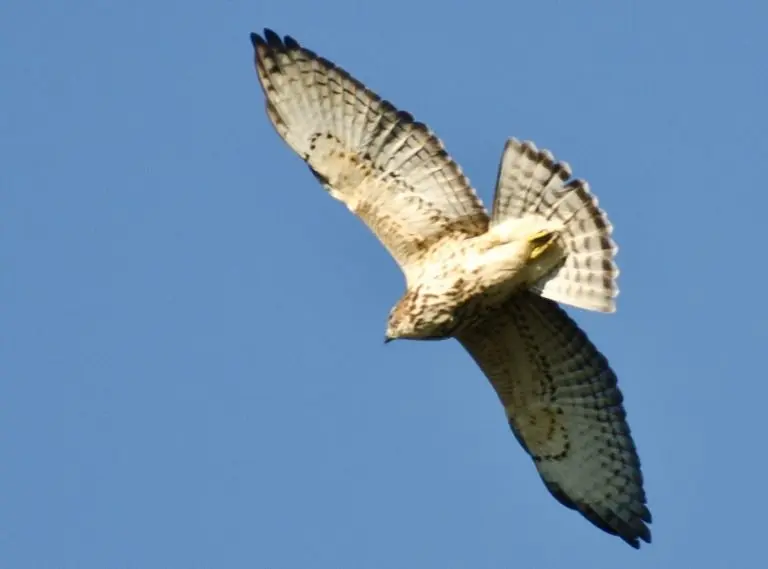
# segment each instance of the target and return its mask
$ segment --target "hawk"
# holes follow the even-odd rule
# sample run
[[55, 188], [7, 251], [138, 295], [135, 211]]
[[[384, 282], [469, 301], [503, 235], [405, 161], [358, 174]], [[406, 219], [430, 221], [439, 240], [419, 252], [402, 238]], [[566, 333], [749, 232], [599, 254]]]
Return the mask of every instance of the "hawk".
[[489, 215], [466, 176], [432, 131], [405, 111], [399, 110], [340, 68], [287, 36], [283, 38], [267, 28], [263, 35], [251, 34], [258, 79], [265, 95], [267, 116], [279, 135], [304, 160], [323, 187], [369, 227], [401, 267], [407, 290], [388, 315], [386, 339], [458, 339], [487, 377], [503, 405], [512, 432], [533, 461], [547, 489], [564, 506], [576, 510], [597, 527], [638, 549], [641, 540], [651, 543], [649, 511], [637, 451], [631, 435], [616, 378], [608, 362], [558, 303], [599, 312], [614, 312], [618, 290], [612, 227], [585, 180], [573, 179], [569, 165], [531, 143], [508, 139], [501, 158], [492, 210]]

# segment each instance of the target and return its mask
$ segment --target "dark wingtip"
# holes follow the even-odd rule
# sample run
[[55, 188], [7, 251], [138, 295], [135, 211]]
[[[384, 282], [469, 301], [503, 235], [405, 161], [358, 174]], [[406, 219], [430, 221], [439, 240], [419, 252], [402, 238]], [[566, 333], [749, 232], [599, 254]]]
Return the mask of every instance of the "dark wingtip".
[[638, 537], [648, 544], [652, 543], [652, 536], [650, 528], [644, 524], [640, 524], [641, 528], [642, 529], [638, 529]]
[[252, 44], [254, 48], [258, 47], [260, 45], [264, 45], [264, 41], [259, 35], [255, 33], [251, 33], [250, 35], [250, 39]]
[[570, 509], [578, 511], [590, 522], [598, 528], [607, 533], [618, 537], [635, 549], [640, 549], [640, 540], [650, 544], [652, 540], [650, 528], [641, 521], [651, 523], [651, 514], [647, 507], [643, 506], [643, 510], [640, 520], [636, 520], [629, 524], [612, 525], [606, 522], [597, 512], [587, 505], [574, 502], [556, 483], [550, 482], [542, 477], [546, 487], [555, 499], [561, 504]]
[[635, 549], [639, 549], [641, 544], [640, 540], [648, 544], [652, 544], [652, 535], [649, 527], [641, 522], [637, 522], [631, 527], [631, 531], [627, 532], [626, 529], [623, 531], [617, 532], [617, 535], [628, 544]]
[[401, 110], [397, 110], [397, 118], [402, 121], [407, 123], [411, 123], [414, 122], [414, 118], [412, 114], [406, 111]]
[[647, 507], [648, 506], [643, 506], [643, 510], [641, 514], [641, 519], [646, 522], [648, 523], [652, 523], [653, 519], [653, 517], [650, 511]]
[[301, 48], [299, 44], [293, 37], [285, 35], [284, 39], [284, 43], [287, 48], [292, 49], [296, 49]]
[[280, 37], [272, 30], [268, 28], [264, 28], [264, 35], [267, 44], [273, 47], [280, 47], [282, 44]]

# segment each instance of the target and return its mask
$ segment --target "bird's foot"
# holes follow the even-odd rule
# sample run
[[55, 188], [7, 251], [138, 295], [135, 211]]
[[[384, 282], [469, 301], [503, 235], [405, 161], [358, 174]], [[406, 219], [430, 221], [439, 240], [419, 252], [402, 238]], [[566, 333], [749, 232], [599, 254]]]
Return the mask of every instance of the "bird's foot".
[[528, 237], [528, 241], [533, 246], [528, 259], [533, 260], [539, 257], [554, 244], [559, 234], [557, 231], [551, 230], [541, 230]]

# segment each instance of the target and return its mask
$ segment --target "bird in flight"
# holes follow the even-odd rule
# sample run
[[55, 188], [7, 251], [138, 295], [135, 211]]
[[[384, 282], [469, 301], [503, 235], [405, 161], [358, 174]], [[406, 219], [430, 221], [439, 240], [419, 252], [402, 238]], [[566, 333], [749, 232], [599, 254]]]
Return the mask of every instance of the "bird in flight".
[[512, 432], [533, 461], [547, 489], [564, 506], [576, 510], [597, 527], [638, 549], [641, 540], [651, 543], [649, 511], [637, 451], [630, 432], [616, 376], [607, 361], [559, 304], [600, 312], [613, 312], [618, 291], [612, 226], [585, 181], [573, 178], [569, 165], [531, 143], [508, 139], [501, 158], [492, 209], [489, 215], [466, 176], [433, 132], [410, 114], [394, 107], [339, 67], [287, 36], [283, 37], [266, 28], [263, 35], [251, 34], [258, 78], [266, 99], [266, 112], [277, 133], [304, 160], [323, 187], [369, 227], [397, 262], [405, 276], [406, 291], [389, 313], [385, 339], [458, 339], [488, 378], [503, 407]]

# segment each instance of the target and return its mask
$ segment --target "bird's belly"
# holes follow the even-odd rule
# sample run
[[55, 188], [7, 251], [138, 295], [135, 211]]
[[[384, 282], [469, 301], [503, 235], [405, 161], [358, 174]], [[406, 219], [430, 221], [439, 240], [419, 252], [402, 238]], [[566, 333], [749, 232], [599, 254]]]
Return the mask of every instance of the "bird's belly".
[[423, 304], [436, 312], [451, 314], [451, 325], [439, 335], [447, 337], [466, 327], [470, 326], [496, 308], [512, 295], [525, 287], [524, 263], [521, 259], [522, 251], [519, 245], [505, 244], [491, 248], [470, 246], [457, 251], [452, 250], [425, 265], [413, 287], [418, 290]]
[[428, 286], [421, 287], [420, 294], [430, 306], [430, 310], [451, 314], [450, 324], [440, 331], [442, 333], [432, 336], [444, 338], [450, 337], [475, 324], [497, 308], [521, 287], [500, 283], [491, 285], [468, 275], [459, 274], [456, 278], [443, 281], [439, 283], [434, 281]]
[[509, 297], [518, 291], [518, 287], [514, 287], [497, 286], [490, 288], [484, 288], [461, 303], [456, 305], [453, 310], [455, 324], [451, 334], [456, 334], [462, 330], [471, 327], [479, 321], [484, 319], [489, 314], [500, 307]]

